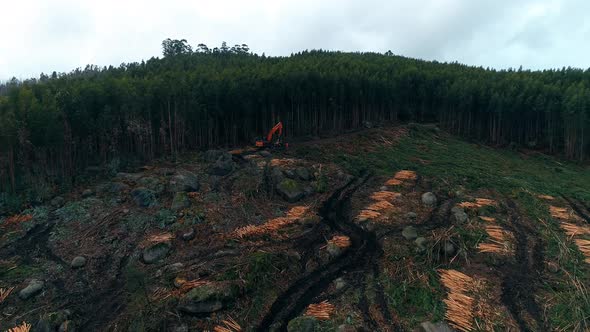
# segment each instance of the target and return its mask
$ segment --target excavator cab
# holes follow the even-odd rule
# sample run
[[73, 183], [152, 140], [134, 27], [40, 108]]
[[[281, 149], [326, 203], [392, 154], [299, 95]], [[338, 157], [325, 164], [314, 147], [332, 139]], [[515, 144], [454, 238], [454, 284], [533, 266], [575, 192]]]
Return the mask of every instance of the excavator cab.
[[[282, 139], [283, 126], [282, 122], [278, 122], [268, 133], [266, 139], [262, 138], [257, 139], [255, 145], [258, 148], [263, 148], [267, 147], [274, 148], [287, 147], [287, 144], [283, 144]], [[273, 137], [276, 133], [276, 138], [273, 142]]]

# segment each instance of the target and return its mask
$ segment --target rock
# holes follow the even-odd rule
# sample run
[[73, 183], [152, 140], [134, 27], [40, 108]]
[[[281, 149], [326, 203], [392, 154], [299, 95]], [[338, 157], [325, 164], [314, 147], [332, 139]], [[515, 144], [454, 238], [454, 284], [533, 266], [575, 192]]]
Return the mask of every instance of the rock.
[[144, 187], [138, 187], [131, 191], [131, 195], [136, 204], [141, 207], [152, 207], [157, 205], [156, 197], [155, 192], [151, 190]]
[[283, 181], [285, 176], [283, 172], [280, 168], [276, 167], [274, 167], [271, 171], [271, 178], [273, 182], [277, 184]]
[[148, 176], [149, 177], [144, 177], [137, 181], [138, 184], [149, 189], [153, 191], [157, 194], [159, 194], [163, 192], [165, 188], [164, 184], [160, 180], [159, 178]]
[[336, 290], [339, 290], [344, 288], [345, 286], [346, 288], [347, 282], [343, 279], [345, 278], [340, 277], [336, 279], [335, 278], [334, 282]]
[[464, 223], [468, 221], [468, 216], [462, 207], [454, 207], [451, 209], [452, 217], [451, 215], [451, 220], [454, 222], [460, 223]]
[[428, 207], [435, 207], [437, 203], [437, 199], [435, 195], [431, 192], [426, 192], [428, 193], [424, 193], [421, 198], [424, 205]]
[[39, 320], [35, 325], [32, 330], [35, 332], [54, 332], [55, 330], [51, 325], [51, 323], [46, 320], [42, 319], [39, 319]]
[[121, 172], [116, 174], [116, 178], [123, 180], [134, 182], [140, 179], [143, 175], [142, 173], [127, 173]]
[[52, 207], [58, 208], [64, 205], [65, 201], [63, 197], [59, 196], [58, 196], [54, 198], [53, 198], [50, 203]]
[[205, 161], [208, 162], [215, 162], [223, 153], [224, 155], [224, 151], [220, 150], [209, 150], [205, 152], [204, 157]]
[[121, 192], [129, 190], [129, 186], [127, 184], [120, 182], [112, 182], [108, 184], [105, 189], [109, 192], [112, 193], [121, 193]]
[[58, 332], [72, 332], [73, 330], [71, 326], [71, 321], [67, 320], [63, 322], [62, 322], [59, 327]]
[[422, 332], [453, 332], [454, 330], [449, 327], [445, 322], [434, 323], [427, 321], [428, 322], [423, 322], [417, 330], [417, 331]]
[[450, 256], [454, 254], [455, 252], [455, 246], [450, 242], [446, 242], [443, 247], [443, 251], [446, 256]]
[[307, 168], [300, 167], [295, 170], [296, 175], [300, 178], [298, 179], [300, 179], [304, 181], [309, 181], [312, 179], [312, 175], [311, 174]]
[[286, 177], [290, 179], [296, 179], [297, 175], [296, 174], [293, 170], [287, 169], [288, 170], [284, 170], [283, 172]]
[[315, 189], [314, 188], [310, 186], [306, 186], [304, 189], [304, 196], [310, 196], [314, 194], [315, 193]]
[[402, 236], [407, 240], [414, 240], [418, 237], [416, 229], [412, 226], [408, 226], [404, 228], [402, 232]]
[[180, 272], [184, 267], [184, 264], [183, 264], [179, 262], [165, 266], [165, 268], [164, 268], [167, 272], [176, 273]]
[[418, 248], [422, 251], [426, 250], [427, 248], [426, 249], [427, 242], [426, 238], [422, 237], [417, 237], [415, 241], [414, 241]]
[[415, 221], [417, 218], [417, 214], [414, 212], [407, 212], [409, 213], [405, 213], [407, 214], [405, 215], [407, 219], [411, 221]]
[[279, 195], [284, 199], [290, 203], [294, 203], [298, 201], [304, 197], [305, 193], [297, 182], [291, 179], [285, 179], [276, 185], [276, 190]]
[[339, 325], [337, 329], [337, 332], [357, 332], [357, 329], [354, 327], [350, 325], [346, 324], [341, 324], [343, 325]]
[[287, 330], [289, 332], [313, 332], [318, 331], [319, 327], [318, 321], [315, 317], [307, 316], [301, 316], [292, 320], [288, 323]]
[[234, 161], [233, 163], [232, 155], [228, 153], [223, 153], [215, 162], [212, 166], [209, 171], [210, 174], [220, 176], [224, 176], [230, 174], [234, 170], [235, 166]]
[[271, 152], [270, 152], [266, 150], [263, 150], [259, 152], [259, 155], [265, 158], [271, 157], [272, 156]]
[[176, 211], [184, 209], [190, 207], [191, 203], [189, 198], [186, 192], [177, 192], [174, 197], [171, 206], [172, 211]]
[[189, 332], [189, 330], [188, 326], [183, 324], [183, 325], [178, 326], [173, 329], [173, 332]]
[[163, 258], [168, 254], [171, 249], [171, 244], [169, 243], [164, 242], [155, 244], [148, 248], [144, 249], [142, 256], [144, 263], [149, 264], [155, 263]]
[[191, 314], [196, 315], [201, 314], [212, 313], [220, 310], [224, 307], [222, 302], [218, 300], [210, 300], [212, 301], [196, 302], [192, 302], [181, 304], [178, 307], [179, 310], [187, 314]]
[[181, 238], [185, 241], [189, 241], [195, 238], [195, 232], [194, 228], [191, 227], [191, 228], [182, 234]]
[[75, 269], [83, 267], [86, 265], [86, 258], [82, 256], [78, 256], [74, 258], [71, 263], [71, 267]]
[[168, 190], [171, 192], [195, 192], [199, 190], [200, 186], [199, 180], [195, 174], [191, 172], [187, 171], [180, 171], [170, 178]]
[[28, 286], [23, 289], [19, 292], [19, 296], [22, 300], [26, 300], [36, 295], [41, 292], [44, 286], [44, 282], [39, 280], [34, 279], [29, 282]]
[[327, 250], [331, 257], [334, 258], [338, 257], [339, 256], [343, 253], [343, 248], [340, 247], [333, 243], [329, 243], [327, 246]]
[[82, 192], [82, 198], [87, 198], [93, 195], [94, 193], [91, 189], [87, 189]]
[[547, 262], [546, 265], [547, 268], [550, 272], [555, 273], [559, 272], [560, 268], [559, 264], [554, 262]]
[[386, 186], [381, 186], [380, 189], [382, 191], [388, 191], [388, 187]]

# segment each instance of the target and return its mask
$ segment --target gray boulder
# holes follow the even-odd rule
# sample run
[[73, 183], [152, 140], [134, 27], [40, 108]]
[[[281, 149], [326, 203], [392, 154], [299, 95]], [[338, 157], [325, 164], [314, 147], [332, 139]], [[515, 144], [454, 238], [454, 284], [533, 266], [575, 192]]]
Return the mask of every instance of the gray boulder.
[[304, 197], [305, 195], [303, 188], [301, 188], [300, 184], [295, 181], [291, 179], [285, 179], [276, 185], [276, 190], [279, 195], [285, 200], [291, 203], [295, 203]]
[[259, 155], [265, 158], [271, 157], [272, 156], [271, 152], [270, 152], [266, 150], [263, 150], [259, 152]]
[[463, 208], [456, 206], [458, 207], [453, 207], [451, 210], [452, 215], [451, 218], [453, 222], [462, 223], [464, 223], [468, 221], [468, 216], [464, 210]]
[[224, 308], [226, 304], [234, 299], [235, 293], [230, 284], [207, 284], [192, 289], [181, 298], [178, 308], [181, 311], [190, 314], [198, 314], [215, 312]]
[[161, 242], [163, 243], [158, 243], [151, 246], [145, 249], [142, 254], [143, 262], [147, 264], [152, 264], [164, 258], [170, 252], [171, 248], [171, 244], [166, 242]]
[[308, 181], [312, 180], [312, 175], [308, 169], [306, 168], [300, 167], [296, 169], [295, 172], [299, 179], [306, 181]]
[[414, 212], [407, 212], [409, 213], [405, 213], [407, 214], [405, 215], [407, 219], [411, 221], [415, 221], [417, 218], [417, 214]]
[[138, 180], [137, 183], [143, 187], [145, 187], [153, 191], [157, 194], [159, 194], [163, 192], [165, 188], [164, 184], [160, 180], [160, 179], [156, 177], [148, 176], [149, 177], [144, 177]]
[[308, 316], [301, 316], [292, 320], [288, 323], [287, 330], [289, 332], [314, 332], [319, 330], [319, 324], [318, 320], [314, 317]]
[[181, 236], [184, 241], [189, 241], [195, 238], [195, 232], [194, 228], [191, 227], [191, 228], [182, 234], [182, 236]]
[[455, 331], [444, 322], [433, 323], [428, 321], [427, 322], [420, 323], [422, 324], [416, 330], [420, 332], [453, 332]]
[[215, 162], [221, 155], [225, 153], [224, 151], [220, 150], [209, 150], [204, 153], [204, 158], [206, 162]]
[[71, 263], [71, 267], [75, 269], [80, 268], [85, 266], [87, 261], [85, 257], [81, 256], [78, 256], [74, 258]]
[[141, 207], [152, 207], [157, 205], [157, 202], [155, 192], [151, 190], [144, 187], [138, 187], [131, 191], [131, 195], [136, 204]]
[[19, 292], [19, 296], [22, 300], [26, 300], [36, 295], [41, 292], [44, 286], [44, 282], [43, 281], [34, 279], [35, 280], [31, 280], [27, 286]]
[[404, 228], [402, 232], [402, 236], [407, 240], [414, 240], [418, 237], [416, 229], [412, 226], [408, 226]]
[[90, 189], [85, 189], [82, 193], [82, 198], [87, 198], [93, 195], [95, 193]]
[[431, 192], [426, 192], [428, 193], [424, 193], [421, 198], [424, 205], [428, 207], [435, 207], [437, 203], [437, 199], [435, 195]]
[[234, 161], [233, 163], [232, 155], [228, 153], [223, 153], [215, 162], [210, 169], [209, 173], [213, 175], [222, 176], [228, 175], [234, 170], [235, 166]]
[[58, 208], [64, 205], [65, 201], [63, 197], [59, 196], [57, 196], [51, 200], [50, 205], [53, 207]]
[[212, 313], [221, 310], [224, 306], [222, 302], [218, 300], [210, 300], [212, 301], [194, 302], [190, 302], [178, 305], [178, 309], [182, 312], [187, 314], [194, 315]]
[[423, 237], [417, 237], [415, 241], [414, 241], [420, 251], [423, 251], [427, 249], [427, 239]]
[[443, 251], [446, 256], [450, 256], [454, 254], [455, 254], [456, 250], [455, 246], [450, 242], [446, 242], [443, 247]]
[[199, 190], [200, 186], [199, 180], [195, 174], [191, 172], [187, 171], [180, 171], [173, 176], [171, 178], [169, 182], [169, 188], [168, 188], [170, 192], [195, 192]]
[[189, 198], [186, 192], [177, 192], [174, 197], [171, 206], [172, 211], [176, 211], [184, 209], [190, 207], [191, 203]]

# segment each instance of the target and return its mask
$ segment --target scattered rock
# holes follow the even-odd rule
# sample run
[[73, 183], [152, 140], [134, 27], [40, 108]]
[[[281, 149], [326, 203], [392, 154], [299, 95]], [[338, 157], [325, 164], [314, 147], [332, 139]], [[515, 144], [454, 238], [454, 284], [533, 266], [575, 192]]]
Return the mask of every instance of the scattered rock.
[[416, 237], [415, 243], [419, 249], [419, 250], [423, 251], [427, 249], [427, 239], [423, 237], [418, 237], [417, 239]]
[[93, 195], [95, 193], [90, 189], [85, 189], [82, 193], [82, 198], [87, 198]]
[[295, 181], [291, 179], [285, 179], [276, 185], [276, 190], [279, 195], [284, 199], [290, 203], [294, 203], [298, 201], [303, 198], [305, 194], [300, 185]]
[[290, 179], [296, 179], [297, 175], [296, 174], [293, 170], [287, 169], [288, 170], [284, 170], [283, 172], [286, 177]]
[[345, 278], [340, 277], [336, 279], [335, 278], [334, 282], [336, 290], [339, 290], [344, 288], [345, 286], [346, 288], [347, 282], [343, 279]]
[[155, 192], [151, 190], [144, 187], [139, 187], [131, 191], [131, 195], [136, 204], [141, 207], [151, 207], [157, 205], [156, 197]]
[[160, 180], [159, 178], [148, 176], [149, 177], [144, 177], [137, 181], [138, 184], [149, 189], [153, 191], [157, 194], [159, 194], [163, 192], [165, 188], [164, 184]]
[[259, 152], [259, 155], [265, 158], [271, 157], [272, 156], [271, 152], [270, 152], [266, 150], [263, 150]]
[[346, 324], [341, 324], [343, 325], [339, 325], [337, 329], [337, 332], [357, 332], [357, 329], [354, 327], [350, 325]]
[[412, 226], [408, 226], [404, 228], [402, 232], [402, 236], [407, 240], [414, 240], [418, 237], [416, 229]]
[[19, 292], [19, 296], [22, 300], [26, 300], [36, 295], [41, 292], [44, 286], [44, 282], [39, 280], [34, 279], [29, 282], [28, 286], [23, 289]]
[[285, 176], [283, 172], [280, 168], [276, 167], [274, 167], [271, 171], [271, 178], [273, 182], [277, 184], [283, 181]]
[[184, 232], [181, 237], [184, 241], [189, 241], [195, 238], [195, 232], [194, 228], [191, 227], [188, 231]]
[[452, 217], [451, 215], [451, 220], [454, 222], [460, 223], [464, 223], [468, 221], [468, 216], [464, 210], [463, 208], [456, 206], [458, 207], [454, 207], [451, 209]]
[[52, 207], [58, 208], [64, 205], [65, 201], [63, 197], [59, 196], [58, 196], [54, 198], [53, 198], [50, 203]]
[[415, 221], [417, 218], [417, 214], [414, 212], [407, 212], [409, 213], [405, 213], [407, 214], [405, 215], [407, 219], [411, 221]]
[[215, 162], [220, 156], [224, 154], [224, 151], [220, 150], [209, 150], [205, 152], [204, 157], [205, 161], [208, 162]]
[[431, 192], [426, 192], [428, 193], [424, 193], [421, 198], [424, 205], [428, 207], [435, 207], [437, 202], [437, 199], [435, 195]]
[[388, 187], [386, 186], [381, 186], [380, 189], [382, 191], [388, 191]]
[[213, 300], [209, 301], [197, 302], [192, 302], [181, 304], [178, 307], [179, 310], [187, 314], [197, 315], [200, 314], [212, 313], [220, 310], [224, 307], [222, 302], [218, 300]]
[[158, 243], [151, 246], [145, 249], [144, 250], [142, 256], [144, 263], [149, 264], [155, 263], [163, 258], [168, 254], [171, 249], [171, 243], [161, 242], [163, 243]]
[[82, 256], [78, 256], [74, 258], [71, 263], [71, 267], [75, 269], [83, 267], [86, 265], [86, 258]]
[[338, 257], [339, 256], [343, 253], [343, 248], [340, 247], [333, 243], [329, 243], [327, 246], [327, 250], [331, 257], [334, 258]]
[[454, 330], [448, 326], [445, 322], [434, 323], [427, 321], [428, 322], [423, 322], [417, 330], [417, 331], [422, 332], [453, 332]]
[[194, 173], [187, 171], [180, 171], [170, 178], [168, 191], [173, 192], [195, 192], [199, 190], [200, 184], [197, 177]]
[[446, 242], [443, 247], [443, 251], [446, 256], [450, 256], [454, 254], [455, 252], [455, 246], [450, 242]]
[[215, 162], [211, 168], [209, 172], [210, 174], [220, 176], [224, 176], [230, 174], [234, 170], [235, 166], [234, 161], [233, 163], [232, 155], [228, 153], [223, 153]]
[[189, 198], [186, 192], [176, 192], [171, 205], [171, 210], [176, 211], [184, 209], [190, 207], [191, 203]]
[[295, 170], [296, 175], [300, 178], [299, 179], [306, 181], [310, 181], [312, 178], [312, 176], [310, 172], [307, 168], [300, 167]]
[[315, 317], [307, 316], [301, 316], [292, 320], [288, 323], [287, 330], [289, 332], [314, 332], [319, 329], [319, 325], [318, 321]]
[[116, 178], [123, 180], [134, 182], [140, 179], [143, 175], [142, 173], [127, 173], [121, 172], [116, 174]]

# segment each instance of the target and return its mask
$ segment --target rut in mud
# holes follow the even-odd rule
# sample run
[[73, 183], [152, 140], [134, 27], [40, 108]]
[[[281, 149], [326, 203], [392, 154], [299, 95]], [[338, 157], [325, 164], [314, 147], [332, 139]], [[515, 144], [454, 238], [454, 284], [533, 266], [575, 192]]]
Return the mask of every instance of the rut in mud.
[[534, 228], [526, 224], [521, 217], [516, 204], [511, 200], [507, 198], [505, 206], [509, 213], [508, 223], [502, 225], [514, 234], [516, 240], [516, 244], [514, 261], [506, 264], [502, 268], [504, 279], [502, 283], [502, 292], [501, 299], [522, 331], [537, 331], [546, 330], [542, 315], [542, 311], [534, 296], [542, 278], [544, 255], [544, 245], [539, 235]]
[[577, 200], [561, 195], [564, 199], [576, 213], [588, 223], [590, 223], [590, 211], [586, 205]]
[[363, 270], [371, 267], [376, 257], [380, 252], [375, 233], [367, 231], [352, 222], [350, 212], [350, 197], [359, 187], [365, 183], [369, 176], [365, 175], [355, 180], [352, 180], [346, 185], [335, 192], [324, 204], [319, 212], [324, 222], [334, 230], [342, 233], [351, 238], [351, 245], [347, 251], [337, 258], [297, 280], [275, 300], [270, 309], [259, 325], [257, 331], [280, 330], [286, 330], [287, 323], [299, 314], [338, 277], [345, 271], [357, 269]]

